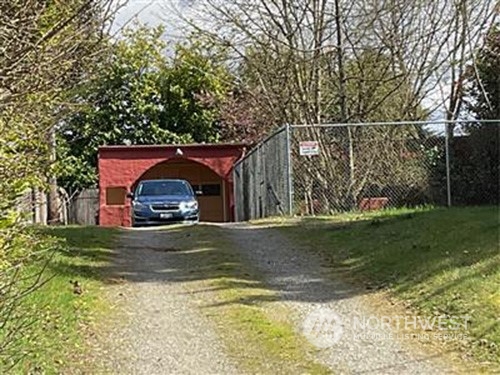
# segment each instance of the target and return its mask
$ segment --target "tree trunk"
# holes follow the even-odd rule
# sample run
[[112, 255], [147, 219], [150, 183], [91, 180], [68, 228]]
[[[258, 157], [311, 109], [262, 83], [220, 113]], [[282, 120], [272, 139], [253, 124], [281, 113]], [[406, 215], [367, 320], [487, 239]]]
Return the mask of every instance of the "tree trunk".
[[[337, 58], [339, 82], [339, 96], [340, 118], [341, 123], [347, 123], [346, 93], [346, 87], [344, 65], [343, 44], [341, 27], [340, 10], [339, 0], [335, 0], [335, 18], [337, 42]], [[354, 150], [352, 130], [349, 126], [346, 127], [348, 143], [349, 169], [349, 188], [348, 192], [349, 208], [354, 208], [356, 197], [353, 195], [355, 182], [355, 173]]]
[[[49, 186], [48, 209], [48, 216], [47, 221], [49, 225], [56, 225], [60, 224], [60, 213], [61, 205], [60, 198], [58, 192], [57, 179], [54, 175], [50, 175], [48, 179]], [[57, 158], [56, 149], [56, 137], [55, 126], [51, 126], [49, 131], [50, 159], [51, 166], [55, 163]]]

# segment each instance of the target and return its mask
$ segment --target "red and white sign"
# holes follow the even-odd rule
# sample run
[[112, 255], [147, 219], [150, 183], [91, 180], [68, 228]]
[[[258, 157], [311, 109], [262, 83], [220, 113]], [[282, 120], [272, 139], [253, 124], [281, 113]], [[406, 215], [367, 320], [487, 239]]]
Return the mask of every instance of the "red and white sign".
[[303, 141], [299, 143], [299, 152], [301, 156], [308, 156], [319, 155], [320, 151], [319, 146], [319, 142], [315, 141]]

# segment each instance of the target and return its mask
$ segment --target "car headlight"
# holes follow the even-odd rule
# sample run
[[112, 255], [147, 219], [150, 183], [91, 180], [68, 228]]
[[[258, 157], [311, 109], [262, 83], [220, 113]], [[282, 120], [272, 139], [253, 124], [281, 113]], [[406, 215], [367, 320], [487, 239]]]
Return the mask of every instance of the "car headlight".
[[180, 207], [181, 210], [193, 210], [198, 208], [198, 202], [196, 201], [192, 201], [188, 202], [181, 202]]
[[144, 204], [138, 201], [133, 201], [132, 205], [135, 210], [142, 210], [147, 208], [148, 207]]

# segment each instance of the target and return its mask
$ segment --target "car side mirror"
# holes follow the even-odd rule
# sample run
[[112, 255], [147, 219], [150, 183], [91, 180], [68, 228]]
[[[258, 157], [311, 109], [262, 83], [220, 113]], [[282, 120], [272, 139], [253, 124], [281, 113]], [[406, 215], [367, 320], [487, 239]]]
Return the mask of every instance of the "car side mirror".
[[195, 191], [195, 193], [197, 196], [202, 195], [203, 195], [203, 191], [199, 190]]
[[134, 199], [134, 194], [132, 192], [128, 192], [126, 195], [126, 197], [130, 199]]

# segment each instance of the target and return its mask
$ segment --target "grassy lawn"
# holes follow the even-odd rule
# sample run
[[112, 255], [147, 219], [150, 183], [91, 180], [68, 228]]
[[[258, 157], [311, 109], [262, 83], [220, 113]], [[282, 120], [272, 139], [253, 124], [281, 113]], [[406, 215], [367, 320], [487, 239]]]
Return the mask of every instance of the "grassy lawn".
[[368, 293], [382, 289], [421, 315], [470, 316], [470, 324], [467, 330], [457, 331], [468, 334], [470, 339], [453, 341], [450, 345], [486, 368], [497, 368], [500, 363], [500, 262], [499, 239], [499, 211], [497, 207], [476, 207], [470, 208], [397, 210], [358, 214], [349, 214], [327, 217], [280, 220], [274, 220], [291, 237], [303, 243], [308, 250], [319, 254], [334, 274], [353, 282]]
[[314, 362], [310, 355], [315, 349], [299, 334], [295, 331], [291, 323], [287, 321], [288, 313], [285, 308], [272, 304], [279, 299], [274, 292], [266, 288], [256, 270], [251, 268], [245, 260], [240, 258], [221, 229], [216, 227], [199, 225], [194, 227], [183, 227], [171, 230], [179, 236], [189, 236], [191, 240], [182, 242], [180, 250], [187, 257], [186, 261], [189, 265], [193, 283], [191, 292], [195, 294], [199, 300], [200, 308], [215, 324], [229, 355], [248, 373], [324, 374], [329, 373], [328, 369]]
[[[99, 296], [99, 289], [103, 286], [102, 271], [106, 265], [117, 230], [97, 227], [55, 227], [41, 229], [45, 233], [51, 236], [60, 238], [66, 242], [54, 255], [45, 272], [45, 278], [50, 279], [42, 288], [29, 295], [24, 302], [24, 311], [34, 313], [37, 318], [19, 345], [25, 353], [24, 357], [11, 372], [16, 373], [44, 373], [48, 374], [77, 372], [78, 367], [84, 368], [88, 366], [85, 361], [85, 348], [86, 330], [95, 318], [106, 311], [106, 306]], [[83, 295], [74, 294], [70, 280], [78, 280], [83, 288]]]

